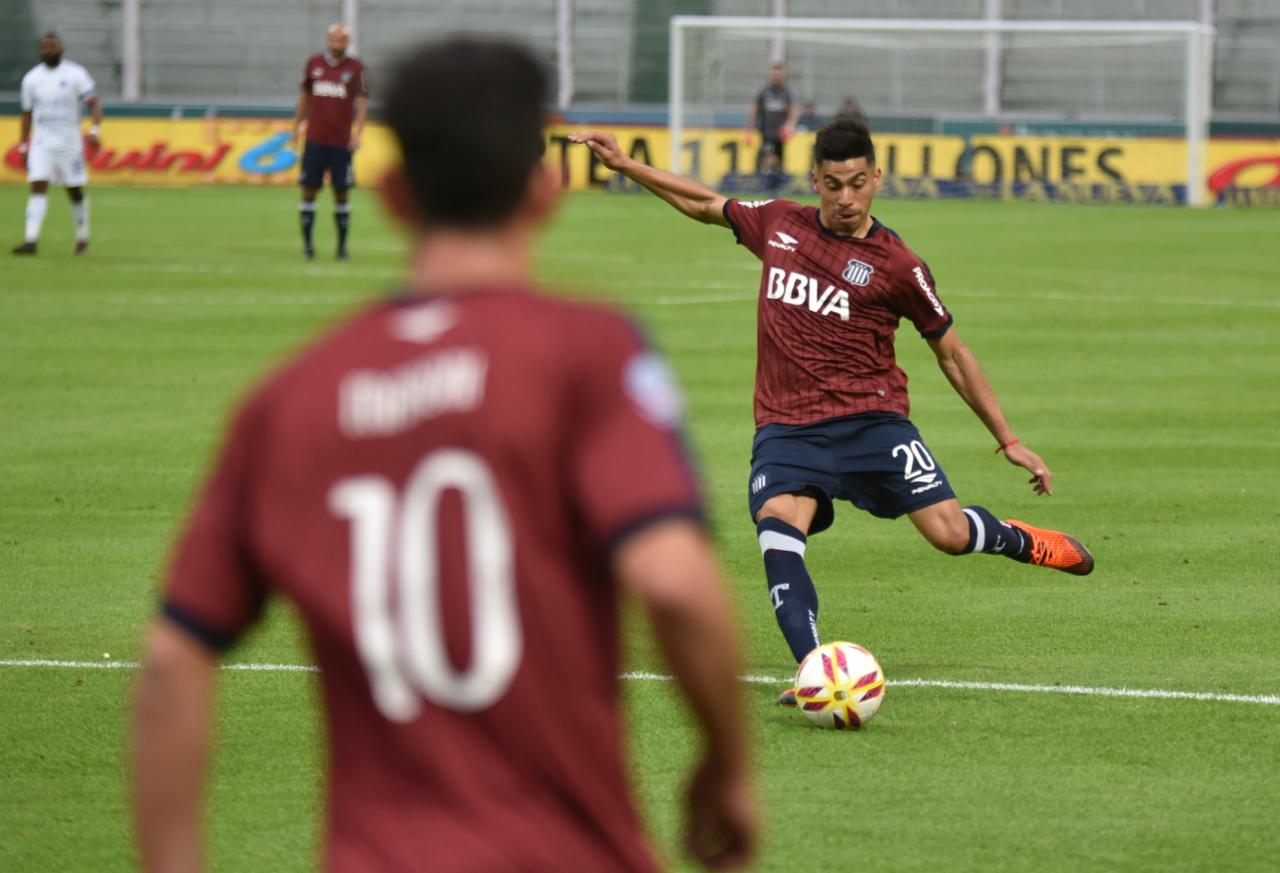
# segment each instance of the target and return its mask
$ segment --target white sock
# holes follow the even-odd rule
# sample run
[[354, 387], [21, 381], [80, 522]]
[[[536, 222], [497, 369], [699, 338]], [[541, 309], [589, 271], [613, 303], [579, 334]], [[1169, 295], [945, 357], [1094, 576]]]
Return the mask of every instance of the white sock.
[[47, 194], [30, 193], [26, 211], [25, 236], [25, 242], [34, 243], [38, 241], [47, 209]]
[[76, 231], [76, 239], [79, 241], [88, 241], [89, 237], [89, 201], [86, 195], [79, 203], [71, 202], [71, 209]]

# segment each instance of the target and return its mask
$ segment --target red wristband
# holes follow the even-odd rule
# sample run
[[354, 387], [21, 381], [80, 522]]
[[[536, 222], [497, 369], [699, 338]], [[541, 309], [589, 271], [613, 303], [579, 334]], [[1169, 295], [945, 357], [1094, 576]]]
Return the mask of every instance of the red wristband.
[[1007, 442], [1002, 444], [995, 450], [995, 455], [1003, 452], [1008, 448], [1013, 446], [1019, 444], [1020, 440], [1016, 437]]

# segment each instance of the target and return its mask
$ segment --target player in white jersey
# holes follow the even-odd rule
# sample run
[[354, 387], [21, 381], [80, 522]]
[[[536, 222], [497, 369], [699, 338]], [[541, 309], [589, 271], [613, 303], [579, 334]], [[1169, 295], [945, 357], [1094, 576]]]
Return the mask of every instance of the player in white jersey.
[[[49, 32], [40, 41], [41, 63], [27, 73], [21, 83], [22, 126], [19, 147], [27, 167], [30, 192], [27, 206], [24, 242], [13, 249], [14, 254], [35, 254], [47, 207], [47, 193], [50, 182], [57, 182], [67, 188], [76, 229], [75, 254], [82, 254], [88, 247], [89, 235], [88, 201], [84, 191], [87, 181], [85, 146], [97, 147], [102, 110], [93, 79], [81, 65], [63, 59], [63, 45], [57, 34]], [[81, 128], [82, 105], [87, 105], [92, 113], [92, 121], [87, 137], [82, 137]]]

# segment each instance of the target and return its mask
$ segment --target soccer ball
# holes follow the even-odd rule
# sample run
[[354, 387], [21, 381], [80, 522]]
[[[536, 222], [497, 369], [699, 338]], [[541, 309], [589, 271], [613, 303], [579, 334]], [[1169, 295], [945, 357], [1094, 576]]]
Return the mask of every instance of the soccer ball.
[[809, 653], [800, 664], [795, 679], [796, 705], [812, 723], [821, 727], [840, 730], [860, 728], [876, 714], [884, 698], [885, 682], [883, 671], [873, 655], [866, 649], [849, 642], [841, 641], [821, 645]]

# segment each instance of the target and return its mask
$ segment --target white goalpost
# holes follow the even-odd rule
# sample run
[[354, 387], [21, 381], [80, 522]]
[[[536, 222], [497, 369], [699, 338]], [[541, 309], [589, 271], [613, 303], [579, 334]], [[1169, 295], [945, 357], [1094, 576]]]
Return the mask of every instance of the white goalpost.
[[1212, 98], [1213, 27], [1195, 21], [1089, 21], [791, 18], [719, 16], [674, 16], [670, 22], [670, 168], [683, 173], [690, 150], [688, 130], [722, 127], [741, 117], [765, 79], [769, 59], [784, 46], [790, 86], [797, 100], [814, 100], [830, 109], [843, 96], [856, 94], [863, 110], [877, 120], [901, 121], [908, 131], [936, 134], [956, 129], [1020, 132], [1071, 128], [1076, 136], [1154, 137], [1185, 144], [1185, 168], [1179, 173], [1190, 205], [1205, 204], [1204, 160]]

